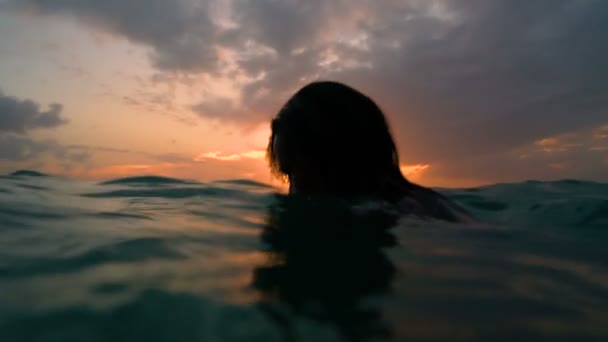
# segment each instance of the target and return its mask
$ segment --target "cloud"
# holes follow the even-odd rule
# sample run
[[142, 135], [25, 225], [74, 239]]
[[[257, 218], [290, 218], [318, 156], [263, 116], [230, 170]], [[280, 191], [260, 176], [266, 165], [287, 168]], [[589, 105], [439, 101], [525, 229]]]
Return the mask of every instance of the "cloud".
[[194, 158], [194, 161], [201, 162], [210, 160], [229, 161], [239, 161], [245, 159], [251, 159], [264, 160], [266, 153], [265, 151], [261, 151], [253, 150], [255, 151], [250, 151], [242, 153], [236, 154], [230, 154], [228, 155], [221, 152], [209, 152], [203, 153]]
[[226, 120], [230, 118], [229, 114], [230, 112], [239, 111], [235, 107], [234, 101], [230, 99], [226, 98], [218, 98], [216, 99], [203, 101], [191, 107], [191, 109], [196, 113], [203, 117], [218, 119], [222, 119]]
[[[6, 95], [0, 92], [0, 161], [9, 161], [12, 167], [19, 165], [24, 167], [37, 168], [43, 166], [45, 160], [53, 160], [65, 169], [69, 168], [74, 164], [81, 164], [87, 162], [91, 156], [90, 151], [86, 148], [65, 146], [51, 139], [43, 140], [37, 140], [26, 135], [33, 130], [54, 128], [69, 123], [62, 115], [63, 107], [59, 104], [50, 104], [47, 110], [41, 109], [39, 104], [29, 99], [22, 100], [16, 97]], [[10, 165], [1, 165], [4, 170]]]
[[28, 138], [14, 135], [0, 135], [0, 159], [15, 161], [21, 161], [34, 158], [45, 152], [51, 151], [56, 148], [51, 144], [35, 141]]
[[[196, 1], [136, 0], [132, 1], [62, 0], [21, 0], [12, 5], [41, 14], [70, 16], [85, 24], [149, 47], [154, 64], [162, 71], [201, 74], [220, 74], [233, 78], [238, 86], [238, 101], [204, 99], [191, 108], [202, 116], [224, 121], [248, 123], [266, 121], [299, 86], [316, 79], [332, 79], [348, 83], [372, 96], [386, 112], [392, 125], [404, 163], [432, 165], [424, 174], [437, 177], [449, 173], [469, 179], [484, 176], [495, 181], [525, 177], [525, 169], [538, 166], [540, 171], [564, 156], [531, 153], [536, 159], [519, 159], [520, 150], [555, 149], [546, 139], [568, 133], [580, 133], [606, 123], [608, 63], [608, 44], [604, 43], [608, 25], [608, 2], [603, 0], [536, 0], [532, 1], [486, 0], [371, 1], [367, 0], [305, 1], [283, 0], [235, 1], [216, 0]], [[606, 165], [590, 160], [590, 149], [604, 146], [594, 144], [583, 154], [572, 157], [572, 175], [586, 176], [599, 173], [590, 166], [606, 171]], [[219, 154], [198, 156], [202, 159], [244, 158], [238, 155]], [[547, 175], [566, 175], [563, 168]]]
[[[498, 180], [525, 179], [531, 167], [539, 167], [534, 177], [542, 178], [550, 157], [539, 154], [537, 163], [511, 159], [515, 151], [545, 137], [584, 130], [606, 122], [607, 87], [602, 80], [608, 77], [608, 45], [602, 43], [608, 26], [608, 3], [604, 1], [531, 1], [523, 3], [504, 0], [490, 1], [416, 1], [350, 2], [351, 7], [343, 9], [340, 18], [352, 18], [352, 22], [342, 23], [344, 31], [330, 30], [332, 20], [321, 20], [314, 33], [310, 32], [303, 51], [276, 61], [269, 57], [265, 66], [255, 66], [265, 76], [244, 88], [244, 103], [254, 108], [248, 113], [269, 115], [299, 86], [317, 77], [344, 81], [372, 95], [385, 110], [392, 124], [404, 162], [434, 165], [429, 173]], [[568, 173], [547, 172], [548, 177], [570, 176], [597, 177], [606, 172], [606, 167], [590, 161], [590, 155], [579, 155]], [[295, 32], [292, 37], [263, 41], [272, 49], [285, 54], [281, 49], [285, 40], [302, 41]], [[324, 66], [322, 62], [329, 54], [335, 62]], [[356, 11], [364, 12], [362, 19]]]
[[[244, 1], [140, 0], [133, 1], [59, 0], [55, 1], [21, 0], [14, 3], [46, 15], [69, 15], [86, 24], [150, 47], [154, 63], [163, 70], [221, 73], [220, 47], [232, 53], [235, 71], [249, 77], [250, 81], [241, 87], [242, 103], [240, 110], [220, 110], [226, 101], [194, 107], [203, 115], [230, 121], [267, 118], [299, 85], [317, 78], [333, 78], [346, 81], [375, 95], [387, 109], [396, 127], [403, 132], [403, 146], [424, 137], [429, 130], [439, 131], [434, 137], [440, 141], [411, 154], [415, 158], [437, 159], [470, 153], [471, 149], [481, 152], [528, 142], [538, 136], [593, 124], [604, 113], [600, 109], [605, 103], [602, 80], [608, 73], [608, 68], [603, 61], [608, 54], [608, 46], [602, 43], [607, 23], [608, 3], [602, 0], [537, 0], [520, 3], [507, 0], [355, 1], [311, 1], [277, 0]], [[462, 134], [478, 129], [476, 142], [453, 144]], [[547, 125], [547, 119], [558, 117], [558, 122]]]
[[[376, 95], [391, 117], [395, 131], [400, 132], [400, 146], [406, 157], [417, 161], [432, 162], [449, 160], [455, 162], [470, 155], [497, 153], [530, 143], [541, 137], [589, 127], [605, 120], [605, 111], [608, 101], [602, 94], [607, 90], [601, 81], [608, 73], [599, 56], [608, 56], [608, 49], [602, 42], [602, 31], [608, 27], [603, 19], [608, 13], [607, 3], [600, 1], [531, 1], [524, 4], [510, 1], [443, 1], [442, 16], [421, 15], [416, 20], [389, 22], [374, 32], [370, 44], [371, 60], [376, 67], [370, 72], [343, 74], [345, 78]], [[392, 39], [399, 43], [392, 47], [384, 42]], [[422, 11], [431, 14], [433, 6]], [[405, 15], [403, 11], [396, 11], [395, 15]]]
[[584, 179], [600, 181], [608, 181], [608, 176], [606, 160], [608, 160], [608, 139], [597, 139], [597, 135], [602, 133], [602, 127], [583, 130], [545, 137], [520, 147], [488, 155], [479, 155], [473, 154], [456, 162], [447, 161], [434, 164], [418, 178], [423, 184], [447, 186], [469, 186], [483, 184], [494, 183], [497, 179], [505, 181], [516, 181], [529, 179], [552, 180], [569, 178], [574, 179]]
[[38, 162], [41, 157], [45, 156], [49, 156], [61, 162], [70, 164], [73, 163], [82, 163], [90, 159], [91, 155], [88, 149], [80, 147], [73, 148], [62, 145], [52, 140], [41, 141], [32, 139], [28, 137], [12, 134], [2, 134], [0, 137], [0, 160], [5, 160], [15, 162], [31, 161]]
[[69, 16], [85, 24], [115, 35], [123, 37], [134, 43], [145, 45], [152, 48], [150, 56], [158, 68], [169, 70], [199, 70], [212, 67], [216, 61], [214, 45], [211, 43], [216, 29], [209, 16], [209, 5], [204, 1], [178, 0], [174, 1], [158, 0], [133, 0], [129, 1], [117, 0], [56, 0], [52, 1], [38, 0], [9, 0], [5, 8], [28, 11], [45, 15]]
[[551, 153], [568, 152], [576, 148], [580, 147], [584, 145], [582, 142], [579, 142], [580, 138], [577, 134], [563, 134], [563, 135], [541, 139], [533, 143], [540, 148], [543, 152], [547, 153]]
[[62, 105], [54, 103], [49, 105], [48, 110], [42, 110], [39, 104], [31, 100], [22, 100], [12, 96], [4, 95], [0, 90], [0, 133], [7, 132], [23, 134], [30, 130], [37, 129], [58, 127], [67, 123], [68, 121], [62, 117], [62, 113], [63, 109]]

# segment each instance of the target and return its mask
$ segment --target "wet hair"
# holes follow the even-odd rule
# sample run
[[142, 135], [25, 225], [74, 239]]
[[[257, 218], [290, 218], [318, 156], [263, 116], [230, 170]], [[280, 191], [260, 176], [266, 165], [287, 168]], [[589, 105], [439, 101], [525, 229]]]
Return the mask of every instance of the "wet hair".
[[397, 202], [412, 188], [417, 186], [407, 180], [401, 173], [397, 149], [383, 112], [373, 100], [355, 89], [341, 83], [324, 81], [311, 83], [302, 88], [292, 96], [273, 119], [271, 125], [272, 131], [267, 148], [267, 157], [272, 173], [290, 182], [290, 193], [323, 194], [351, 197], [373, 197]]

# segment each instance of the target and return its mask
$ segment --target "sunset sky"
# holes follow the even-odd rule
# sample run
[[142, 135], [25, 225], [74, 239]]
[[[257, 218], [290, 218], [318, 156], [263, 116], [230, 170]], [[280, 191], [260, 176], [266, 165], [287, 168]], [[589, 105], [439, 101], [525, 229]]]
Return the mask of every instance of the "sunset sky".
[[344, 82], [371, 96], [385, 111], [397, 141], [404, 172], [412, 179], [426, 185], [455, 187], [533, 179], [550, 180], [568, 178], [608, 181], [608, 1], [602, 0], [300, 0], [0, 0], [0, 174], [24, 168], [89, 179], [105, 179], [138, 174], [155, 174], [201, 180], [247, 178], [271, 182], [263, 154], [269, 132], [268, 121], [295, 90], [313, 80], [333, 80]]

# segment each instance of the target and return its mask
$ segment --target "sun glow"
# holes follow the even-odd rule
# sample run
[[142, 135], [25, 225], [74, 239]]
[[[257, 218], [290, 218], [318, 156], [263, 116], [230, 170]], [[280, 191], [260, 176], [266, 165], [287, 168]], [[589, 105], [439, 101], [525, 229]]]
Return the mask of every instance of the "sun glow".
[[401, 172], [406, 176], [413, 176], [418, 175], [428, 169], [431, 166], [428, 164], [417, 164], [413, 165], [404, 165], [400, 167]]

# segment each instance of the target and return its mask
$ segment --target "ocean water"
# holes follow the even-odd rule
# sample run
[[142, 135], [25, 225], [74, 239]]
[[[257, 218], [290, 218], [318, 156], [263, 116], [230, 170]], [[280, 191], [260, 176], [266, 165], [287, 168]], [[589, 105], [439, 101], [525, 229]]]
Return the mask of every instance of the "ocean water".
[[380, 203], [364, 203], [285, 197], [269, 186], [247, 180], [204, 183], [150, 176], [134, 177], [99, 183], [24, 172], [0, 178], [0, 341], [333, 341], [337, 340], [480, 341], [607, 341], [608, 333], [608, 184], [574, 181], [516, 183], [477, 188], [440, 191], [472, 212], [481, 222], [464, 225], [397, 216], [389, 207]]

